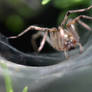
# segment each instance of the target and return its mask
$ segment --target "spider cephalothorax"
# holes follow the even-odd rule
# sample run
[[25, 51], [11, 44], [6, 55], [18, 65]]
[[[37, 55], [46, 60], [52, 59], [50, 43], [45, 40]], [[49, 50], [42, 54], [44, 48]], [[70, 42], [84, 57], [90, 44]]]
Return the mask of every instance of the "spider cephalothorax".
[[[82, 18], [92, 20], [92, 17], [83, 15], [81, 15], [73, 19], [68, 19], [68, 17], [71, 13], [75, 13], [82, 12], [86, 11], [92, 8], [92, 6], [89, 6], [88, 8], [76, 10], [69, 10], [66, 14], [63, 21], [62, 22], [58, 28], [46, 28], [35, 26], [31, 26], [29, 27], [21, 33], [16, 36], [9, 37], [9, 39], [16, 38], [20, 37], [21, 36], [25, 33], [29, 31], [30, 30], [36, 30], [40, 31], [38, 32], [32, 36], [32, 41], [33, 47], [35, 50], [36, 48], [39, 53], [42, 49], [45, 43], [46, 40], [54, 49], [55, 49], [59, 51], [64, 51], [65, 55], [65, 57], [68, 57], [67, 51], [71, 49], [77, 47], [75, 46], [79, 46], [80, 48], [80, 52], [84, 51], [83, 50], [83, 48], [80, 42], [79, 41], [79, 36], [75, 28], [75, 23], [79, 23], [80, 24], [84, 27], [89, 30], [91, 30], [91, 28], [86, 24], [79, 19], [84, 19]], [[35, 39], [36, 39], [40, 36], [44, 37], [43, 38], [40, 44], [40, 47], [37, 49], [35, 41]], [[49, 32], [49, 36], [48, 34]]]
[[76, 44], [77, 42], [73, 36], [73, 35], [68, 34], [64, 34], [64, 41], [65, 39], [64, 44], [64, 49], [68, 48], [66, 49], [68, 50], [72, 49], [76, 47]]

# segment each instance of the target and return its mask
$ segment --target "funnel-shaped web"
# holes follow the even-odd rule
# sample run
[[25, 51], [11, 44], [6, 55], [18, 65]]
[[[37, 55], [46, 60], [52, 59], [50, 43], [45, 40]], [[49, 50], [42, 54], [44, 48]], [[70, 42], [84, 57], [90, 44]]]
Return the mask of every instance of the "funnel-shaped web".
[[[16, 49], [8, 42], [7, 37], [6, 37], [1, 34], [0, 35], [0, 62], [7, 64], [10, 76], [11, 76], [14, 89], [14, 92], [22, 92], [22, 88], [23, 90], [24, 86], [28, 86], [29, 90], [28, 92], [88, 92], [92, 89], [91, 85], [92, 85], [92, 47], [92, 32], [90, 32], [83, 30], [79, 30], [80, 37], [81, 39], [81, 43], [82, 43], [84, 47], [84, 51], [81, 55], [79, 52], [79, 48], [74, 49], [69, 52], [70, 57], [69, 59], [65, 59], [63, 52], [57, 52], [40, 54], [32, 54], [34, 53], [27, 54], [20, 51]], [[3, 81], [2, 82], [3, 74], [3, 70], [1, 66], [0, 69], [0, 89], [2, 89], [2, 92], [5, 92], [5, 85]]]

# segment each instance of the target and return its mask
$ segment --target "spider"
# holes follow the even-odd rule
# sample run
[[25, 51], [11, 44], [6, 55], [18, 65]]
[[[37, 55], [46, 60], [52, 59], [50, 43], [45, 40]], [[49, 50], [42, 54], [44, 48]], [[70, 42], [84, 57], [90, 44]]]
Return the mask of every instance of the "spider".
[[[16, 36], [12, 36], [8, 38], [10, 39], [17, 38], [21, 36], [30, 30], [37, 30], [38, 32], [32, 35], [32, 40], [33, 48], [37, 50], [39, 53], [43, 48], [46, 40], [54, 49], [56, 49], [58, 51], [64, 51], [65, 57], [67, 58], [69, 57], [68, 52], [71, 49], [77, 47], [75, 46], [79, 46], [80, 50], [80, 53], [83, 52], [83, 47], [80, 42], [79, 43], [80, 38], [75, 28], [75, 23], [79, 23], [80, 24], [85, 28], [88, 30], [92, 30], [91, 29], [87, 24], [80, 20], [81, 19], [87, 19], [92, 20], [92, 17], [84, 15], [80, 15], [73, 19], [68, 19], [68, 16], [73, 13], [77, 13], [86, 11], [92, 8], [92, 6], [90, 6], [87, 8], [75, 10], [70, 10], [66, 12], [64, 19], [61, 23], [56, 29], [56, 27], [48, 28], [41, 27], [35, 26], [30, 26], [22, 32]], [[39, 37], [41, 36], [43, 37], [39, 47], [38, 50], [35, 42], [35, 40]]]

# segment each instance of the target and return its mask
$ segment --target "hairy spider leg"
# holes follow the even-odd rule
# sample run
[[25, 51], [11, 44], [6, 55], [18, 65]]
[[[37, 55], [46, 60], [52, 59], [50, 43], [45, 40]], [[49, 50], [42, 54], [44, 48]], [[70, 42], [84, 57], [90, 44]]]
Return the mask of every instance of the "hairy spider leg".
[[80, 24], [88, 30], [91, 31], [92, 29], [92, 28], [87, 25], [87, 24], [80, 20], [78, 20], [79, 25]]
[[[75, 22], [74, 24], [70, 24], [73, 19], [69, 19], [66, 25], [66, 28], [68, 30], [68, 32], [72, 33], [72, 34], [78, 43], [80, 38], [76, 30]], [[69, 26], [67, 26], [68, 24]], [[70, 24], [70, 25], [69, 24]]]
[[44, 28], [36, 26], [30, 26], [22, 32], [15, 36], [8, 37], [8, 39], [12, 39], [17, 38], [23, 35], [27, 32], [31, 30], [44, 31], [49, 30], [49, 28]]
[[41, 36], [41, 32], [37, 32], [36, 34], [32, 35], [32, 41], [31, 39], [32, 43], [33, 49], [38, 52], [40, 52], [42, 49], [45, 43], [47, 37], [47, 33], [49, 32], [46, 31], [43, 36], [43, 38], [38, 49], [37, 50], [37, 46], [35, 40], [39, 37]]
[[67, 24], [66, 25], [68, 28], [71, 24], [75, 24], [77, 22], [87, 29], [88, 30], [92, 30], [87, 24], [80, 20], [80, 19], [84, 19], [82, 18], [92, 20], [92, 17], [83, 15], [81, 15], [75, 18]]
[[[31, 42], [32, 40], [33, 49], [38, 52], [40, 52], [43, 48], [46, 40], [52, 47], [52, 45], [51, 41], [48, 35], [48, 31], [51, 32], [56, 31], [56, 28], [52, 27], [54, 28], [44, 28], [43, 32], [44, 30], [43, 34], [42, 32], [37, 32], [36, 34], [32, 35], [32, 39]], [[39, 37], [42, 36], [43, 38], [38, 49], [37, 50], [37, 46], [35, 40]], [[42, 27], [42, 29], [43, 29], [43, 28]], [[39, 31], [40, 31], [40, 30], [39, 29]], [[44, 32], [45, 32], [45, 33], [44, 34]]]
[[36, 51], [37, 53], [37, 48], [36, 41], [35, 40], [41, 36], [41, 32], [38, 32], [32, 35], [31, 43], [32, 41], [32, 46], [35, 52]]
[[[90, 30], [92, 30], [88, 25], [81, 21], [79, 20], [82, 18], [88, 19], [92, 20], [92, 17], [83, 15], [81, 15], [75, 18], [69, 22], [68, 21], [68, 25], [67, 23], [66, 25], [68, 29], [71, 25], [76, 23], [77, 22], [87, 29]], [[80, 53], [82, 53], [84, 48], [83, 47], [81, 44], [82, 43], [77, 42], [77, 44], [80, 48]]]
[[[53, 47], [52, 41], [48, 35], [47, 36], [47, 31], [46, 33], [42, 32], [38, 32], [32, 35], [32, 40], [31, 38], [32, 45], [34, 50], [39, 52], [39, 49], [41, 51], [43, 47], [45, 43], [45, 39], [46, 41], [47, 42]], [[41, 35], [43, 38], [38, 49], [37, 51], [37, 48], [36, 41], [35, 40], [40, 37]], [[49, 32], [52, 33], [52, 32], [53, 31]], [[41, 45], [42, 43], [43, 45]]]
[[69, 56], [68, 51], [64, 50], [64, 54], [67, 59], [69, 58]]
[[80, 48], [80, 52], [81, 54], [84, 50], [83, 45], [82, 47], [81, 43], [77, 43], [77, 44]]
[[62, 27], [65, 23], [66, 25], [66, 22], [68, 18], [69, 15], [73, 13], [75, 13], [87, 11], [92, 8], [92, 4], [91, 6], [87, 7], [89, 8], [75, 10], [70, 10], [67, 12], [66, 12], [63, 22], [62, 21], [61, 25]]
[[38, 51], [39, 53], [43, 48], [48, 34], [48, 32], [47, 30], [44, 34], [43, 38], [40, 44], [40, 48], [39, 46]]

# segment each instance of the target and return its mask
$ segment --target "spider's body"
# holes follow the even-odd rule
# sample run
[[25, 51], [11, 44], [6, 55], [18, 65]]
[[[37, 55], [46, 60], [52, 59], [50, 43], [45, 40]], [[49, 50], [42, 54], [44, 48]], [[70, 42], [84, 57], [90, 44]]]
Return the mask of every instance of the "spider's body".
[[[76, 31], [75, 31], [76, 30], [71, 27], [73, 29], [69, 30], [70, 29], [65, 29], [61, 27], [58, 27], [60, 28], [56, 28], [58, 29], [53, 31], [54, 32], [49, 32], [49, 35], [46, 40], [52, 47], [59, 51], [63, 51], [66, 50], [67, 51], [71, 49], [76, 47], [76, 46], [79, 41], [79, 37]], [[75, 33], [76, 32], [76, 38], [75, 35], [72, 34]], [[73, 33], [71, 33], [71, 31], [72, 30]], [[74, 27], [74, 26], [73, 25], [73, 27]]]
[[[35, 44], [35, 39], [36, 39], [40, 36], [44, 37], [43, 38], [40, 44], [40, 46], [37, 51], [39, 51], [37, 52], [41, 51], [45, 43], [46, 40], [54, 49], [55, 49], [59, 51], [64, 51], [65, 55], [65, 57], [68, 57], [68, 54], [66, 52], [73, 48], [74, 48], [78, 45], [80, 48], [80, 52], [84, 51], [83, 50], [83, 48], [80, 42], [79, 41], [79, 36], [75, 28], [75, 23], [79, 23], [80, 24], [84, 27], [89, 30], [91, 30], [91, 28], [86, 24], [79, 19], [85, 18], [83, 19], [88, 19], [92, 20], [92, 17], [83, 15], [81, 15], [71, 20], [71, 19], [68, 20], [68, 17], [71, 13], [83, 12], [88, 10], [92, 8], [92, 6], [89, 7], [84, 9], [75, 10], [71, 10], [67, 12], [63, 21], [59, 27], [58, 28], [52, 27], [54, 28], [46, 28], [34, 26], [31, 26], [29, 27], [21, 33], [16, 36], [8, 37], [11, 38], [17, 38], [21, 36], [25, 33], [29, 31], [30, 30], [38, 30], [38, 32], [32, 36], [32, 40], [33, 48], [36, 49], [37, 49], [36, 42]], [[67, 23], [67, 19], [68, 21]], [[65, 29], [64, 27], [65, 25]]]
[[[76, 32], [77, 37], [78, 38], [75, 37], [71, 31], [72, 30], [72, 31], [77, 32], [75, 31], [76, 30], [71, 27], [73, 29], [70, 30], [71, 29], [62, 29], [64, 28], [61, 29], [60, 27], [59, 32], [58, 34], [62, 34], [63, 36], [62, 40], [63, 38], [63, 41], [61, 40], [62, 45], [61, 43], [62, 47], [61, 51], [62, 49], [62, 51], [66, 50], [67, 51], [71, 49], [76, 47], [77, 44], [75, 43], [79, 42], [79, 37], [77, 33]], [[62, 33], [63, 30], [63, 34]]]
[[[66, 52], [72, 49], [74, 49], [78, 44], [80, 46], [80, 50], [82, 53], [83, 49], [80, 43], [79, 42], [79, 36], [77, 32], [76, 31], [75, 26], [73, 23], [71, 26], [65, 29], [65, 28], [62, 27], [64, 26], [60, 26], [57, 28], [46, 29], [48, 30], [47, 33], [43, 32], [38, 31], [40, 32], [38, 32], [32, 36], [32, 42], [35, 50], [36, 49], [37, 49], [36, 45], [34, 40], [38, 38], [40, 36], [44, 37], [43, 38], [42, 44], [41, 42], [39, 49], [38, 47], [38, 51], [42, 51], [40, 50], [42, 49], [45, 42], [45, 40], [55, 49], [58, 51], [64, 51], [65, 52], [65, 56], [68, 57], [68, 54]], [[47, 36], [45, 39], [45, 35], [47, 35]]]

